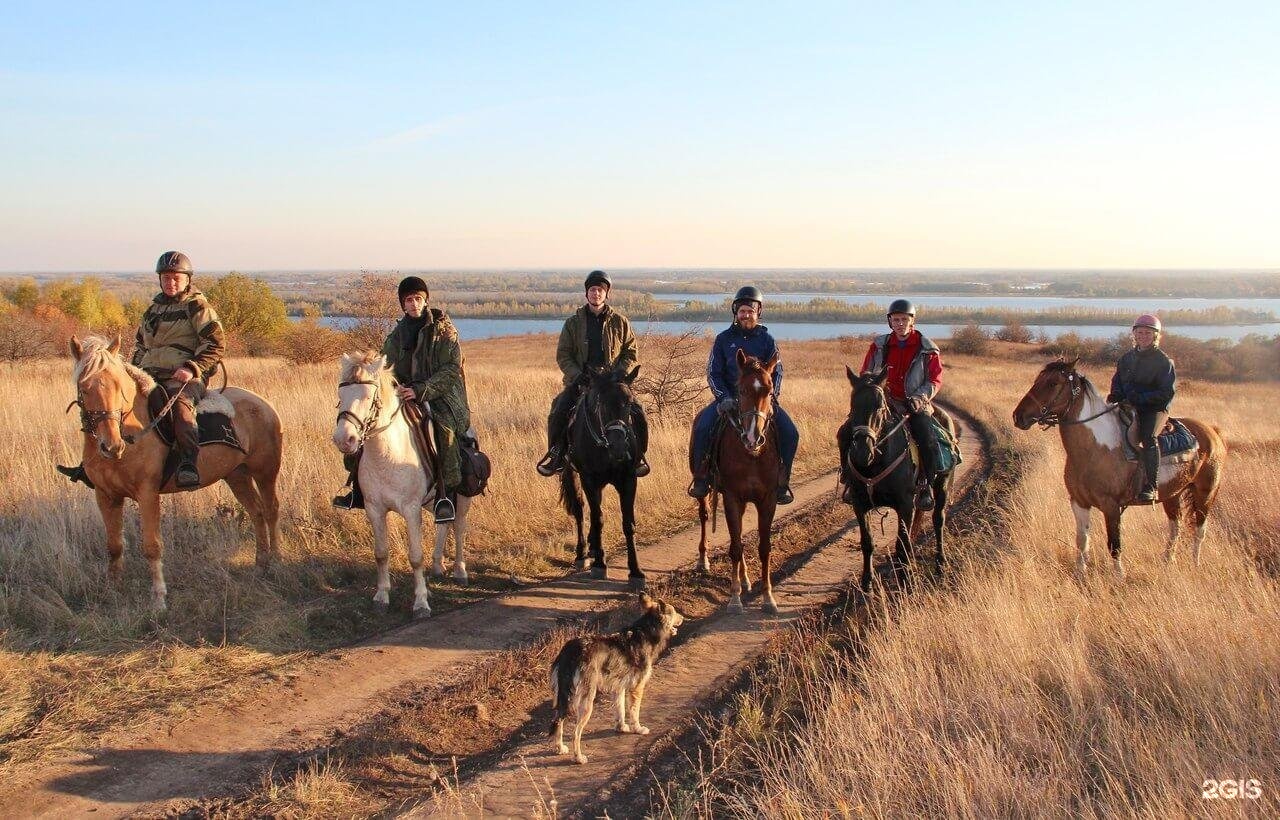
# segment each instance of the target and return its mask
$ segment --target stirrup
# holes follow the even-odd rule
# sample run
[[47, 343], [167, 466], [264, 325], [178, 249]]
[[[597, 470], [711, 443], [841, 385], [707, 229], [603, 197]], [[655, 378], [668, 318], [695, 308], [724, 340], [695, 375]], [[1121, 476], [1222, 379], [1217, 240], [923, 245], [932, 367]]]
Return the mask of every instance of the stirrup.
[[552, 447], [547, 452], [539, 461], [536, 465], [536, 469], [539, 474], [545, 477], [550, 477], [562, 471], [563, 467], [563, 455], [557, 447]]
[[935, 506], [935, 502], [933, 496], [933, 489], [931, 483], [917, 483], [915, 504], [916, 509], [926, 511], [933, 510]]
[[456, 509], [452, 500], [446, 496], [441, 498], [436, 501], [433, 509], [435, 523], [438, 524], [451, 522], [455, 520], [456, 516]]
[[710, 493], [710, 482], [708, 478], [695, 476], [690, 485], [687, 492], [691, 497], [699, 499], [704, 498]]
[[793, 503], [795, 499], [789, 485], [780, 485], [776, 491], [776, 500], [777, 504], [782, 505]]
[[646, 476], [650, 474], [651, 468], [646, 459], [642, 456], [637, 464], [636, 464], [634, 472], [637, 478]]
[[179, 465], [175, 473], [175, 485], [180, 489], [199, 489], [201, 482], [198, 471], [193, 464], [187, 463]]

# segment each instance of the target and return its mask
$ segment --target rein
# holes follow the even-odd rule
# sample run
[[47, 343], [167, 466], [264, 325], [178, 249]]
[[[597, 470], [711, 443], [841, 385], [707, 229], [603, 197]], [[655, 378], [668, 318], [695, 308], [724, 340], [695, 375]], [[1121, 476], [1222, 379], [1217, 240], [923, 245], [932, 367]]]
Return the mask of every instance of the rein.
[[[1062, 419], [1061, 414], [1050, 411], [1050, 405], [1056, 402], [1064, 389], [1065, 385], [1059, 385], [1050, 401], [1041, 404], [1041, 413], [1033, 418], [1032, 422], [1040, 426], [1043, 431], [1055, 426], [1064, 426], [1087, 423], [1119, 409], [1120, 404], [1108, 404], [1105, 409], [1086, 418], [1076, 419]], [[1070, 373], [1067, 377], [1071, 395], [1062, 412], [1068, 412], [1082, 393], [1081, 379], [1076, 373]]]
[[[83, 403], [83, 392], [77, 384], [77, 397], [64, 409], [64, 414], [74, 406], [80, 406], [81, 430], [95, 440], [100, 440], [96, 430], [103, 422], [113, 420], [122, 426], [125, 418], [133, 415], [133, 407], [107, 410], [90, 410]], [[129, 445], [134, 444], [156, 428], [169, 413], [181, 395], [181, 390], [175, 392], [164, 406], [141, 431], [135, 434], [122, 434], [122, 440]]]
[[[350, 410], [340, 410], [335, 423], [340, 423], [347, 418], [358, 429], [358, 449], [363, 447], [366, 441], [389, 428], [392, 423], [391, 421], [381, 427], [377, 426], [383, 407], [382, 403], [380, 386], [378, 382], [365, 380], [352, 380], [339, 383], [338, 389], [359, 384], [375, 387], [372, 397], [372, 404], [368, 416], [362, 418]], [[397, 412], [403, 413], [405, 406], [403, 402], [398, 407]]]
[[[868, 424], [853, 426], [850, 431], [850, 444], [860, 435], [868, 440], [873, 459], [879, 458], [882, 453], [882, 444], [887, 441], [899, 431], [905, 432], [906, 415], [900, 417], [887, 431], [881, 431], [873, 428]], [[887, 466], [874, 476], [867, 477], [852, 460], [847, 452], [845, 456], [851, 473], [865, 486], [869, 499], [875, 486], [895, 471], [909, 455], [910, 447], [909, 441], [901, 453]], [[847, 420], [852, 421], [853, 414], [851, 410]]]
[[[628, 412], [625, 419], [616, 419], [606, 424], [601, 414], [600, 401], [590, 401], [590, 390], [584, 397], [583, 403], [587, 411], [585, 422], [586, 430], [597, 447], [607, 448], [608, 444], [607, 437], [610, 432], [622, 432], [628, 440], [628, 447], [633, 438], [633, 433], [630, 421], [630, 413]], [[594, 429], [592, 425], [593, 419], [595, 423]]]

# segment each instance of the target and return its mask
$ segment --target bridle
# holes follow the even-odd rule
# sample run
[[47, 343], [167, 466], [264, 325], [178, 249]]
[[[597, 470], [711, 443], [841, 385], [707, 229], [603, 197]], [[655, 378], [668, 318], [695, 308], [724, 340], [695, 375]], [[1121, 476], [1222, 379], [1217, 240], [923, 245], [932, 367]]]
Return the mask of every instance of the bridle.
[[[124, 419], [133, 415], [133, 407], [113, 409], [91, 410], [84, 405], [83, 382], [77, 382], [77, 398], [71, 402], [63, 412], [69, 412], [72, 406], [80, 406], [81, 430], [96, 441], [100, 441], [97, 430], [102, 423], [113, 420], [123, 429]], [[171, 410], [181, 396], [183, 391], [177, 390], [169, 399], [162, 409], [154, 415], [141, 431], [131, 434], [122, 434], [121, 438], [128, 445], [134, 444], [141, 438], [154, 430]]]
[[[852, 459], [852, 445], [860, 438], [865, 438], [870, 451], [872, 464], [881, 457], [883, 445], [901, 430], [905, 436], [906, 415], [901, 416], [888, 430], [882, 430], [884, 417], [889, 413], [886, 404], [869, 415], [867, 424], [853, 426], [850, 430], [850, 446], [844, 455], [850, 473], [864, 485], [869, 497], [877, 484], [891, 474], [906, 458], [910, 450], [909, 443], [896, 458], [878, 473], [873, 476], [866, 476]], [[852, 422], [854, 412], [851, 410], [847, 419]], [[874, 420], [876, 425], [870, 424]]]
[[[759, 454], [767, 443], [768, 432], [773, 420], [774, 415], [770, 402], [770, 409], [766, 411], [752, 410], [741, 411], [735, 415], [728, 415], [729, 424], [735, 431], [747, 452], [754, 456]], [[751, 419], [758, 419], [756, 442], [753, 446], [748, 440], [748, 426], [747, 421]]]
[[[634, 436], [631, 421], [630, 412], [625, 413], [623, 418], [613, 420], [607, 423], [603, 420], [598, 392], [589, 388], [584, 397], [587, 411], [585, 428], [597, 447], [608, 448], [608, 433], [613, 432], [621, 432], [626, 439], [629, 448]], [[591, 425], [594, 420], [595, 426]]]
[[390, 426], [390, 422], [380, 428], [377, 426], [383, 407], [381, 396], [381, 385], [375, 381], [353, 379], [341, 382], [337, 385], [339, 390], [350, 386], [361, 385], [373, 387], [372, 401], [369, 413], [363, 418], [352, 411], [347, 409], [340, 409], [335, 424], [340, 424], [344, 419], [349, 420], [358, 431], [357, 449], [362, 448], [368, 439], [378, 434]]
[[1120, 404], [1108, 404], [1105, 409], [1086, 418], [1076, 419], [1062, 419], [1060, 413], [1051, 411], [1051, 406], [1057, 402], [1065, 389], [1070, 388], [1070, 396], [1061, 413], [1068, 413], [1079, 398], [1082, 392], [1082, 377], [1072, 371], [1067, 373], [1066, 381], [1058, 385], [1050, 400], [1041, 403], [1040, 413], [1032, 418], [1032, 423], [1039, 425], [1042, 429], [1046, 430], [1054, 426], [1064, 426], [1087, 423], [1117, 410]]

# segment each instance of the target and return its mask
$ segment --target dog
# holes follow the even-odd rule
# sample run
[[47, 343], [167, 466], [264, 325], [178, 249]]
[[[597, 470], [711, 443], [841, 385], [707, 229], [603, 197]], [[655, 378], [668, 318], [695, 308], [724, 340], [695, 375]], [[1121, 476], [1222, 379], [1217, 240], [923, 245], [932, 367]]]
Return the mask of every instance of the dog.
[[586, 764], [588, 759], [581, 750], [581, 736], [591, 716], [597, 690], [616, 693], [617, 715], [617, 730], [622, 733], [649, 734], [649, 729], [640, 723], [640, 709], [645, 687], [652, 673], [653, 665], [685, 619], [671, 605], [642, 593], [639, 599], [644, 613], [631, 627], [614, 635], [571, 639], [565, 644], [550, 667], [550, 682], [552, 691], [553, 719], [548, 735], [554, 737], [558, 754], [568, 754], [571, 750], [563, 741], [563, 723], [571, 712], [576, 718], [573, 736], [573, 757], [578, 764]]

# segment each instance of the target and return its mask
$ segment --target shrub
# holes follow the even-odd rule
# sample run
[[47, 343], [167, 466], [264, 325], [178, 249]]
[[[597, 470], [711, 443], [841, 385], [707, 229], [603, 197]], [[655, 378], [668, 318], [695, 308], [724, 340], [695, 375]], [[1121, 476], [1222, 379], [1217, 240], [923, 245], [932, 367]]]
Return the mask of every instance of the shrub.
[[962, 326], [952, 328], [952, 335], [946, 350], [950, 352], [972, 355], [983, 355], [989, 350], [991, 337], [987, 332], [975, 322], [971, 322]]
[[994, 338], [1001, 341], [1028, 344], [1033, 341], [1033, 333], [1030, 328], [1016, 321], [1012, 321], [998, 329], [994, 334]]
[[276, 343], [276, 351], [288, 361], [295, 364], [303, 364], [336, 360], [351, 345], [347, 335], [321, 324], [318, 316], [309, 315], [286, 329], [280, 336]]

